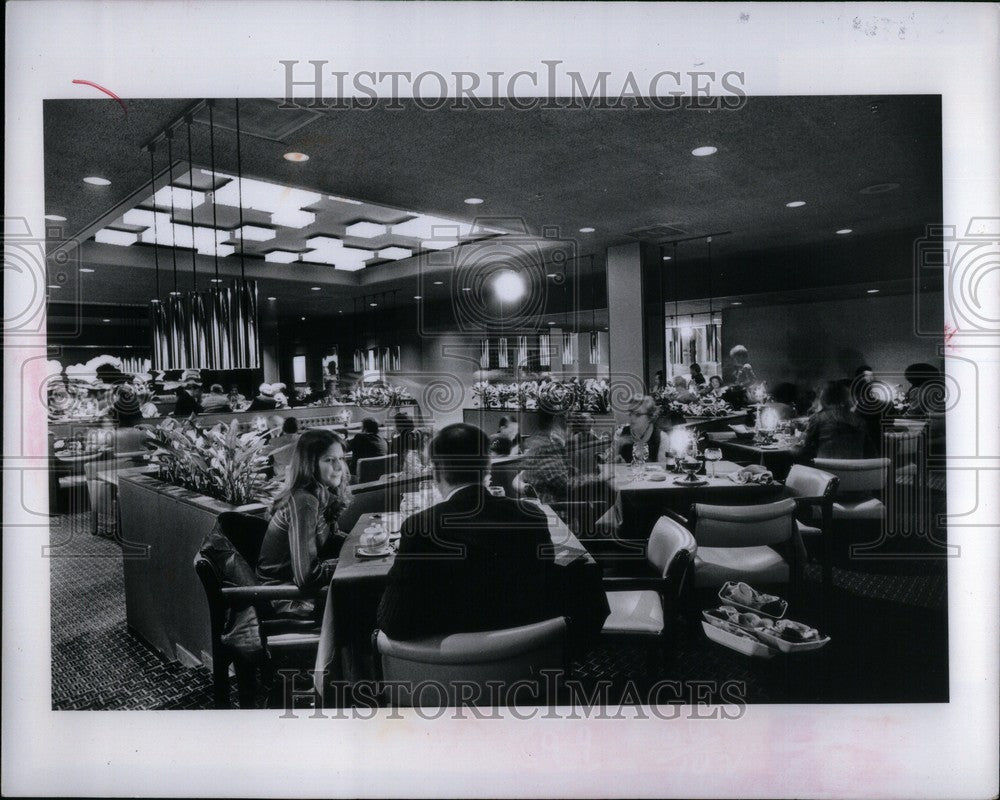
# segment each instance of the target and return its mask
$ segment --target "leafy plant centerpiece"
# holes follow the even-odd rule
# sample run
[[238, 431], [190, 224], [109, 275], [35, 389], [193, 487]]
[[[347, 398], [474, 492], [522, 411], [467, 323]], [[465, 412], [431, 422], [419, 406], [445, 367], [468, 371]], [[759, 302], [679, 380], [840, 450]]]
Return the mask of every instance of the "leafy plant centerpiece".
[[240, 434], [237, 420], [227, 424], [219, 423], [206, 431], [198, 427], [193, 417], [183, 422], [168, 418], [155, 426], [138, 426], [147, 433], [147, 445], [151, 451], [151, 461], [158, 466], [158, 477], [165, 482], [207, 495], [235, 506], [266, 500], [277, 484], [266, 477], [267, 457], [263, 450], [266, 443], [265, 438], [255, 431]]

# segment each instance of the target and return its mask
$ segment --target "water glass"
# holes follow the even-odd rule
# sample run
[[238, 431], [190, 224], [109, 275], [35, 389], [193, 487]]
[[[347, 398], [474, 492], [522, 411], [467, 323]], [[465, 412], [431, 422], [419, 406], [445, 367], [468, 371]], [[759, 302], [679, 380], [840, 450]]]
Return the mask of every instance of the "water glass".
[[706, 461], [711, 463], [711, 477], [716, 478], [716, 469], [715, 462], [716, 462], [722, 459], [722, 452], [720, 448], [714, 447], [709, 447], [704, 450], [704, 457]]

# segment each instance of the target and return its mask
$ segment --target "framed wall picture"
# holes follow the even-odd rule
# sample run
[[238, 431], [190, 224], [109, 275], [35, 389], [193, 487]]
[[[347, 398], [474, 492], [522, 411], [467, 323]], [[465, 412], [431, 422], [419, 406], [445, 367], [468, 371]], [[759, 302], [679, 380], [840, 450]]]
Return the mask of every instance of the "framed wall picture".
[[333, 347], [331, 353], [322, 357], [323, 380], [336, 380], [339, 375], [339, 355], [336, 347]]

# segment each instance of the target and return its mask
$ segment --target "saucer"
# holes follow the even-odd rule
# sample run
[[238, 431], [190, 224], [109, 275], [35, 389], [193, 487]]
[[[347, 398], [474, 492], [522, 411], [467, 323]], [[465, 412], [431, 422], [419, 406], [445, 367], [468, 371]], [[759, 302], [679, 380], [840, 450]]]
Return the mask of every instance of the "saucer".
[[360, 558], [383, 558], [392, 554], [392, 548], [387, 545], [378, 548], [356, 547], [356, 555]]

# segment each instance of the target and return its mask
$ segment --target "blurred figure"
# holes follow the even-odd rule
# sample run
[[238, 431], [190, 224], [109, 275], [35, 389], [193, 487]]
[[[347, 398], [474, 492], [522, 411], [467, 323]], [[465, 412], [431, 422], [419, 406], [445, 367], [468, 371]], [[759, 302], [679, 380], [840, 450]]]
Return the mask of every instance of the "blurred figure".
[[504, 416], [499, 420], [498, 431], [490, 438], [490, 453], [495, 456], [508, 456], [520, 454], [520, 445], [519, 426], [516, 417]]
[[397, 457], [397, 463], [401, 471], [409, 473], [422, 471], [424, 464], [423, 453], [425, 441], [422, 432], [416, 428], [413, 418], [407, 412], [399, 411], [394, 415], [393, 420], [396, 432], [389, 446], [389, 453]]
[[384, 456], [388, 454], [388, 445], [385, 439], [379, 433], [380, 426], [374, 418], [367, 417], [362, 420], [362, 430], [354, 436], [350, 443], [350, 468], [353, 475], [357, 474], [357, 461], [361, 459]]
[[884, 417], [891, 406], [893, 393], [888, 385], [875, 380], [873, 370], [867, 365], [861, 365], [856, 369], [850, 389], [853, 406], [853, 411], [864, 421], [869, 439], [876, 446], [881, 440]]
[[599, 474], [598, 457], [601, 453], [603, 442], [593, 431], [594, 423], [593, 417], [589, 413], [583, 412], [578, 412], [570, 415], [568, 422], [568, 431], [567, 450], [572, 476], [577, 477]]
[[202, 400], [202, 406], [205, 413], [227, 413], [232, 411], [228, 395], [224, 394], [221, 384], [216, 383], [211, 385], [209, 393], [204, 396]]
[[689, 390], [698, 393], [707, 383], [706, 378], [703, 373], [702, 369], [698, 363], [692, 363], [690, 367], [690, 373], [691, 379], [688, 385]]
[[273, 385], [266, 383], [262, 383], [259, 388], [257, 396], [255, 396], [249, 407], [248, 411], [270, 411], [275, 409], [279, 406], [275, 399], [276, 390]]
[[774, 412], [777, 421], [782, 423], [796, 417], [795, 406], [798, 390], [794, 384], [787, 382], [776, 384], [771, 393], [771, 401], [764, 405], [762, 411], [770, 410]]
[[739, 344], [732, 347], [729, 354], [730, 362], [723, 371], [724, 383], [738, 385], [746, 387], [758, 381], [749, 359], [749, 353], [745, 346]]
[[176, 401], [174, 413], [176, 417], [187, 417], [193, 414], [197, 414], [201, 413], [203, 409], [196, 397], [192, 392], [194, 387], [190, 385], [186, 385], [183, 387], [178, 387], [176, 391]]
[[524, 447], [526, 468], [513, 479], [512, 486], [517, 494], [528, 494], [528, 486], [543, 503], [566, 501], [569, 485], [569, 465], [566, 445], [567, 433], [563, 415], [540, 409], [536, 418], [541, 428], [526, 439]]
[[629, 422], [616, 432], [615, 449], [617, 460], [627, 463], [632, 463], [634, 446], [638, 443], [645, 444], [648, 450], [647, 463], [665, 463], [668, 450], [667, 438], [656, 424], [659, 408], [650, 396], [635, 396], [629, 406]]
[[665, 374], [663, 370], [657, 370], [654, 374], [653, 384], [649, 391], [654, 392], [662, 392], [666, 385], [665, 378]]
[[707, 386], [709, 394], [715, 397], [719, 397], [723, 390], [723, 382], [721, 377], [717, 375], [713, 375], [708, 380]]
[[945, 412], [947, 397], [947, 387], [940, 371], [929, 363], [916, 363], [908, 366], [904, 371], [904, 376], [911, 386], [906, 395], [907, 409], [904, 416], [908, 418], [923, 419], [928, 420], [930, 452], [944, 454], [945, 450]]
[[819, 397], [823, 409], [809, 419], [803, 442], [794, 449], [796, 459], [809, 462], [816, 458], [859, 459], [874, 455], [874, 447], [868, 437], [865, 423], [851, 409], [851, 400], [849, 390], [841, 382], [829, 382]]
[[673, 385], [677, 392], [675, 400], [680, 403], [688, 403], [696, 401], [698, 396], [688, 389], [688, 381], [683, 375], [676, 375], [673, 380]]

